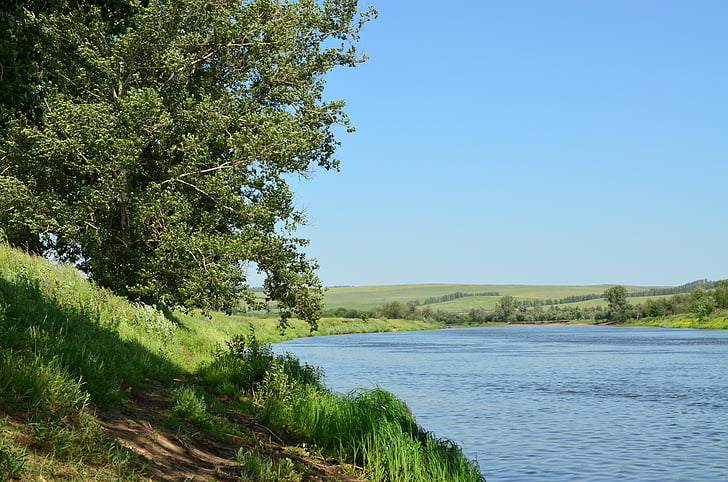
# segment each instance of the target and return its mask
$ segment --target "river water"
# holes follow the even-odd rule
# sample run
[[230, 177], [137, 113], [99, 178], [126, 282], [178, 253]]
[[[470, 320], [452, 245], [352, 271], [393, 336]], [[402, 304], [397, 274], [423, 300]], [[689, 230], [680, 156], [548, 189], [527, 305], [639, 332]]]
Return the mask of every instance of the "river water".
[[439, 437], [456, 441], [470, 458], [477, 460], [487, 481], [728, 481], [728, 331], [627, 327], [543, 326], [460, 328], [430, 331], [345, 335], [298, 339], [274, 345], [274, 351], [294, 353], [302, 362], [324, 367], [327, 386], [338, 392], [380, 386], [407, 402], [422, 426]]

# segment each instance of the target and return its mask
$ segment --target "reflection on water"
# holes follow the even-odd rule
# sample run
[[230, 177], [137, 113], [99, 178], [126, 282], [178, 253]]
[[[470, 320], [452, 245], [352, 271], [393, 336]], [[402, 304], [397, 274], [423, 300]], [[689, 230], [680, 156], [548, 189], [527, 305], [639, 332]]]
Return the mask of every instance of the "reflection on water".
[[565, 326], [561, 327], [507, 327], [461, 328], [422, 332], [346, 335], [298, 339], [273, 346], [278, 352], [289, 351], [304, 361], [325, 368], [327, 385], [339, 392], [378, 385], [406, 401], [426, 429], [459, 443], [470, 457], [476, 458], [489, 482], [530, 480], [547, 481], [728, 480], [728, 332], [615, 327]]

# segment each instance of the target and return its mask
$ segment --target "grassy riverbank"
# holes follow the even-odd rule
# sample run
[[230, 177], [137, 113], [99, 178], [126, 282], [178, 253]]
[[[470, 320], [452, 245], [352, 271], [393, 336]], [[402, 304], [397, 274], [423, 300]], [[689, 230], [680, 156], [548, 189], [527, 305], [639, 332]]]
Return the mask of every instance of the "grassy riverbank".
[[728, 313], [722, 312], [718, 312], [704, 318], [700, 318], [689, 315], [678, 315], [655, 318], [648, 318], [637, 320], [630, 320], [624, 323], [625, 326], [643, 326], [669, 328], [711, 329], [728, 329]]
[[530, 323], [490, 323], [471, 326], [510, 326], [514, 327], [523, 326], [551, 326], [574, 325], [597, 325], [620, 326], [637, 326], [667, 328], [696, 329], [728, 329], [728, 315], [721, 313], [702, 319], [683, 315], [655, 318], [645, 318], [638, 320], [629, 320], [623, 323], [600, 323], [593, 320], [585, 320], [554, 322]]
[[[0, 245], [0, 390], [0, 480], [222, 480], [292, 481], [315, 480], [479, 480], [478, 466], [465, 458], [458, 447], [419, 427], [404, 403], [379, 389], [338, 396], [323, 389], [320, 371], [289, 356], [275, 357], [265, 343], [309, 334], [307, 326], [297, 322], [284, 336], [278, 332], [273, 319], [175, 314], [171, 319], [150, 308], [125, 301], [93, 286], [68, 267], [57, 266]], [[333, 333], [434, 328], [440, 325], [411, 322], [366, 322], [332, 319], [321, 321], [320, 333]]]

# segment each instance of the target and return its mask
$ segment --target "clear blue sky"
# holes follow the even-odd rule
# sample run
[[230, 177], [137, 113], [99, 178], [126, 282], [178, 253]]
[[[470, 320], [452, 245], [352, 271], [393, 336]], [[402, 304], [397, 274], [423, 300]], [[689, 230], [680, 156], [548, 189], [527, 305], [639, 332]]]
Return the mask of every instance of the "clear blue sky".
[[307, 252], [321, 263], [320, 276], [327, 286], [438, 282], [467, 283], [676, 285], [697, 279], [728, 279], [728, 1], [720, 0], [496, 0], [373, 0], [380, 16], [365, 27], [360, 46], [371, 59], [357, 68], [338, 71], [327, 79], [328, 96], [345, 99], [356, 133], [340, 135], [341, 173], [317, 171], [313, 179], [292, 182], [298, 205], [305, 210], [311, 224], [298, 232], [312, 241]]

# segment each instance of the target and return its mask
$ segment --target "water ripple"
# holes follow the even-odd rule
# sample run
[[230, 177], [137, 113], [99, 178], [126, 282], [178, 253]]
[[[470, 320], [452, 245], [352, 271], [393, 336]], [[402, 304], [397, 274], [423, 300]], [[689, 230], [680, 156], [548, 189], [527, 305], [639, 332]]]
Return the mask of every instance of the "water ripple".
[[504, 481], [713, 481], [728, 479], [728, 332], [640, 328], [568, 327], [520, 327], [516, 328], [467, 328], [430, 332], [319, 337], [288, 341], [275, 349], [291, 351], [304, 361], [325, 367], [330, 387], [343, 393], [358, 386], [379, 385], [405, 399], [425, 428], [460, 444], [471, 457], [477, 459], [489, 482]]

